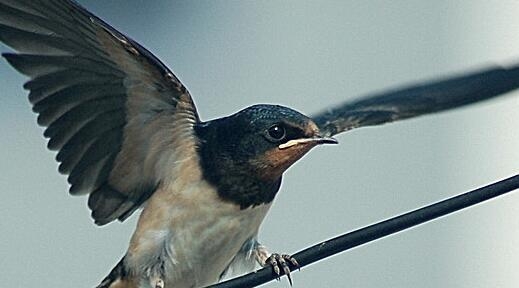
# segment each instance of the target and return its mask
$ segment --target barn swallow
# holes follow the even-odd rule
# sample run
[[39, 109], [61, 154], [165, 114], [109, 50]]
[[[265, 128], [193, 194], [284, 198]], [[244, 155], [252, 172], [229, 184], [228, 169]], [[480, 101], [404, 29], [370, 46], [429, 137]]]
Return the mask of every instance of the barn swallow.
[[150, 52], [74, 2], [66, 0], [0, 0], [0, 40], [18, 52], [2, 54], [14, 68], [31, 79], [23, 86], [30, 91], [29, 98], [38, 117], [38, 124], [47, 127], [43, 135], [49, 139], [48, 148], [58, 151], [59, 172], [68, 174], [71, 195], [89, 195], [88, 206], [96, 224], [104, 225], [115, 220], [123, 221], [139, 208], [143, 208], [126, 253], [98, 288], [161, 287], [199, 287], [216, 283], [222, 278], [253, 270], [257, 264], [271, 266], [277, 275], [290, 273], [297, 265], [297, 260], [287, 255], [271, 254], [258, 241], [258, 229], [279, 189], [283, 173], [311, 149], [322, 144], [337, 144], [334, 135], [354, 128], [376, 125], [458, 107], [498, 96], [519, 87], [519, 66], [491, 68], [468, 74], [373, 95], [329, 109], [310, 118], [292, 109], [276, 105], [254, 105], [227, 117], [206, 121], [200, 119], [190, 93], [174, 74]]

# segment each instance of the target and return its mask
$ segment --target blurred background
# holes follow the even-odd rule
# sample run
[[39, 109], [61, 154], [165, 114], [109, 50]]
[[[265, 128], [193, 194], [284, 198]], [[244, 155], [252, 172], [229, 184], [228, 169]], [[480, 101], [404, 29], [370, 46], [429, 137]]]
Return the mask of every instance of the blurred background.
[[[254, 103], [274, 103], [289, 106], [307, 114], [374, 92], [492, 65], [519, 63], [519, 1], [231, 1], [85, 1], [81, 4], [146, 47], [166, 63], [185, 84], [195, 99], [200, 115], [206, 120], [227, 115]], [[472, 189], [517, 173], [519, 161], [519, 96], [517, 92], [500, 99], [453, 111], [373, 128], [360, 129], [339, 136], [340, 145], [316, 148], [287, 172], [280, 192], [261, 229], [260, 240], [273, 251], [293, 253], [328, 238]], [[0, 66], [0, 184], [2, 188], [0, 207], [0, 281], [4, 287], [93, 287], [101, 281], [124, 253], [135, 224], [136, 214], [128, 222], [96, 227], [90, 219], [85, 197], [69, 197], [65, 176], [58, 175], [54, 152], [47, 151], [42, 127], [38, 127], [22, 86], [25, 79], [2, 60]], [[293, 275], [296, 287], [516, 287], [519, 282], [519, 196], [517, 192], [360, 247], [306, 267]], [[289, 287], [288, 281], [283, 279], [264, 287]], [[6, 46], [0, 46], [1, 52], [10, 51]]]

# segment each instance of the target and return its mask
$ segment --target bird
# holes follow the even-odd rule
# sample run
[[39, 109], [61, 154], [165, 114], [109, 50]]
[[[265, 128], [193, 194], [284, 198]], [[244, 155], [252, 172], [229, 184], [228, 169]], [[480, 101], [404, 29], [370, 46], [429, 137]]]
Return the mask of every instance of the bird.
[[272, 266], [273, 274], [290, 276], [290, 271], [297, 267], [297, 260], [286, 254], [271, 253], [258, 241], [258, 230], [279, 190], [284, 172], [316, 146], [339, 143], [333, 136], [357, 128], [378, 125], [456, 108], [502, 95], [519, 87], [519, 65], [504, 67], [497, 66], [383, 92], [334, 106], [310, 117], [285, 106], [266, 104], [253, 105], [229, 116], [202, 122], [190, 93], [170, 69], [145, 48], [75, 2], [67, 0], [0, 0], [0, 41], [16, 51], [2, 54], [8, 63], [30, 79], [25, 84], [33, 110], [38, 114], [37, 124], [45, 127], [44, 136], [49, 139], [47, 148], [58, 152], [59, 172], [68, 175], [71, 195], [87, 195], [92, 218], [97, 225], [105, 225], [114, 221], [123, 221], [142, 208], [136, 228], [129, 242], [127, 252], [101, 282], [98, 288], [163, 287], [201, 287], [216, 283], [222, 279], [253, 270], [258, 266]]

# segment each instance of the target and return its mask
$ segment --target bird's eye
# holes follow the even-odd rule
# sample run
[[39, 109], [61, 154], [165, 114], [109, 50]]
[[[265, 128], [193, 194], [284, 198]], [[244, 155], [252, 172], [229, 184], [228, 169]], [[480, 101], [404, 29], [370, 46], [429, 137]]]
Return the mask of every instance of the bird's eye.
[[286, 135], [286, 131], [284, 127], [278, 124], [277, 124], [270, 127], [267, 132], [270, 140], [276, 142], [280, 141], [284, 139]]

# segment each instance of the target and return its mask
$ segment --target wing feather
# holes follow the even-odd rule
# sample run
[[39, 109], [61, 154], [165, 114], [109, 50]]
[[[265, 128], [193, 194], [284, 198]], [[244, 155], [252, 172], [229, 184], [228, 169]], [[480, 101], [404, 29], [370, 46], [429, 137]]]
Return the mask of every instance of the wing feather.
[[418, 116], [447, 110], [489, 99], [503, 94], [519, 87], [519, 65], [509, 68], [497, 67], [474, 72], [468, 75], [456, 76], [437, 81], [414, 85], [399, 89], [366, 97], [356, 101], [348, 102], [318, 114], [312, 117], [320, 128], [322, 135], [330, 136], [359, 127], [377, 125]]
[[88, 204], [92, 211], [92, 217], [100, 226], [116, 219], [124, 220], [146, 201], [166, 176], [174, 178], [174, 174], [163, 170], [171, 168], [161, 164], [159, 159], [170, 159], [172, 163], [182, 163], [181, 158], [194, 151], [193, 125], [199, 120], [194, 104], [187, 90], [168, 68], [147, 50], [74, 2], [65, 0], [0, 0], [0, 40], [18, 52], [2, 54], [13, 67], [30, 78], [23, 88], [30, 90], [29, 97], [34, 112], [38, 113], [38, 123], [46, 128], [44, 136], [49, 138], [48, 148], [57, 151], [56, 159], [60, 162], [59, 171], [68, 174], [71, 195], [90, 194]]

